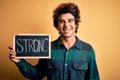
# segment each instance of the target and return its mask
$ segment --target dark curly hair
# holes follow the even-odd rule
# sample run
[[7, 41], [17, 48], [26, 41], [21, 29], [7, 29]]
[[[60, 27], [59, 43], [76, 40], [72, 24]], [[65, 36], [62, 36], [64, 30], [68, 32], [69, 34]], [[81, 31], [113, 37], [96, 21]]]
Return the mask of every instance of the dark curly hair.
[[57, 28], [58, 26], [58, 17], [62, 14], [66, 13], [70, 13], [74, 16], [75, 20], [75, 24], [77, 25], [76, 30], [76, 34], [78, 29], [79, 23], [80, 21], [81, 23], [80, 18], [80, 11], [77, 5], [73, 3], [69, 2], [70, 3], [62, 3], [59, 5], [58, 6], [53, 12], [53, 19], [54, 27]]

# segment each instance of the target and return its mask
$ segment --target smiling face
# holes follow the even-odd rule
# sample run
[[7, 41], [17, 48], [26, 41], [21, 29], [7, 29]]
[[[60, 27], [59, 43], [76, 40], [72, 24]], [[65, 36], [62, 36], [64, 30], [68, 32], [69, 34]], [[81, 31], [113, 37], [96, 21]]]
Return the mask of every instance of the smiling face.
[[76, 36], [75, 35], [76, 27], [74, 16], [70, 13], [64, 13], [66, 14], [61, 14], [58, 18], [58, 25], [57, 29], [59, 32], [61, 37], [67, 38], [72, 37]]

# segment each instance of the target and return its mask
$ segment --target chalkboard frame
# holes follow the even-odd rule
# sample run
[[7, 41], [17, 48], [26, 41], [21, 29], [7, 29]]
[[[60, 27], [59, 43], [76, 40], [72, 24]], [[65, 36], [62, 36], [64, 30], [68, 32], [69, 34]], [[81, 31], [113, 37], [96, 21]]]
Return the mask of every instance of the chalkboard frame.
[[[42, 58], [43, 60], [43, 58], [47, 59], [51, 58], [51, 35], [49, 34], [14, 34], [13, 41], [13, 49], [16, 51], [16, 58]], [[28, 37], [34, 37], [32, 36], [37, 37], [35, 36], [40, 37], [48, 37], [48, 45], [49, 45], [48, 49], [49, 49], [47, 54], [49, 54], [44, 56], [40, 54], [36, 56], [37, 55], [30, 55], [32, 56], [26, 55], [22, 56], [24, 55], [20, 56], [17, 55], [19, 53], [15, 50], [17, 49], [16, 46], [16, 38], [17, 36], [24, 37], [28, 36], [26, 37], [30, 36]]]

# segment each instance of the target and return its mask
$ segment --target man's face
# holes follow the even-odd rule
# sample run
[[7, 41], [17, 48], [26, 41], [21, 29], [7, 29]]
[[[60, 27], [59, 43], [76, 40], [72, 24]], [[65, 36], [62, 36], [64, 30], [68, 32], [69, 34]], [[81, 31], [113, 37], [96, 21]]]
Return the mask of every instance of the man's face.
[[64, 13], [66, 14], [62, 14], [58, 19], [58, 25], [57, 29], [60, 33], [61, 36], [65, 38], [69, 38], [70, 37], [75, 36], [75, 32], [76, 28], [74, 16], [70, 13]]

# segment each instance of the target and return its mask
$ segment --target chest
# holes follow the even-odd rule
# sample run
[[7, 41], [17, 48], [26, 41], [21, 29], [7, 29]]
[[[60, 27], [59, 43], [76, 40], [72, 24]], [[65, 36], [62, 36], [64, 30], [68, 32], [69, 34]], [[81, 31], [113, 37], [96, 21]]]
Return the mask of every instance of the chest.
[[62, 70], [65, 66], [70, 68], [74, 66], [79, 66], [85, 63], [87, 63], [89, 58], [88, 59], [89, 55], [89, 52], [87, 51], [74, 49], [66, 50], [60, 49], [62, 50], [58, 49], [55, 49], [51, 50], [51, 58], [48, 62], [48, 68], [51, 68], [58, 69]]

